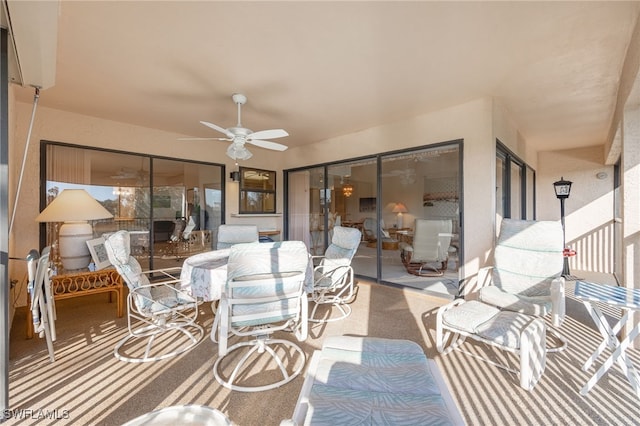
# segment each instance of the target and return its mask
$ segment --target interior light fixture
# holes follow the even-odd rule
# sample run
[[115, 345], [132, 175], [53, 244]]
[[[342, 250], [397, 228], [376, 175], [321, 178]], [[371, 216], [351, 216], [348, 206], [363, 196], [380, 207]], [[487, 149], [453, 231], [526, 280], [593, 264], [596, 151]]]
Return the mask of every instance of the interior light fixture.
[[73, 270], [86, 268], [92, 259], [86, 241], [93, 239], [93, 227], [86, 221], [113, 218], [112, 214], [97, 201], [85, 189], [65, 189], [34, 219], [38, 222], [65, 222], [58, 231], [59, 256], [65, 270]]
[[352, 196], [354, 188], [352, 184], [346, 183], [348, 184], [344, 184], [342, 188], [343, 195], [346, 197], [348, 197]]
[[394, 207], [392, 211], [393, 213], [397, 213], [397, 223], [396, 225], [398, 229], [403, 228], [403, 213], [409, 212], [408, 211], [406, 207], [403, 203], [397, 203]]

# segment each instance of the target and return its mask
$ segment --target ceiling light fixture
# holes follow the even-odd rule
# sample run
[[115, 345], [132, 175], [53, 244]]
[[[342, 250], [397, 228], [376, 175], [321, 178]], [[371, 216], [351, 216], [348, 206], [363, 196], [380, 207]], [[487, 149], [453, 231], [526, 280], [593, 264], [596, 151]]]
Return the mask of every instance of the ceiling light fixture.
[[352, 196], [354, 188], [352, 184], [346, 183], [348, 184], [344, 184], [344, 185], [342, 188], [343, 195], [346, 197], [348, 197]]
[[249, 159], [254, 155], [241, 143], [234, 142], [227, 148], [226, 154], [231, 158], [235, 160], [247, 160]]

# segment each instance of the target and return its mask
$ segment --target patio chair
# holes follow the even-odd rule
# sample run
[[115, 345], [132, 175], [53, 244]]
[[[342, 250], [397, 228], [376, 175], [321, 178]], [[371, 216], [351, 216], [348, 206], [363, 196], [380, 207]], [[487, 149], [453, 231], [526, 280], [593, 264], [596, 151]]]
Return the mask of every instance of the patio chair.
[[218, 227], [217, 249], [221, 249], [228, 248], [236, 244], [244, 243], [259, 242], [259, 231], [257, 225], [229, 224], [223, 224]]
[[[256, 225], [246, 224], [221, 224], [218, 228], [217, 250], [228, 249], [234, 245], [238, 244], [259, 242], [259, 230]], [[210, 337], [213, 342], [217, 344], [218, 340], [216, 334], [218, 329], [219, 313], [219, 300], [214, 300], [211, 304], [212, 310], [215, 314], [214, 324], [213, 324]], [[213, 252], [208, 255], [204, 254], [200, 259], [204, 259], [208, 256], [215, 258], [219, 255]]]
[[399, 245], [401, 251], [400, 253], [402, 262], [408, 272], [414, 275], [429, 277], [438, 276], [442, 276], [447, 269], [448, 255], [448, 251], [452, 236], [452, 221], [449, 219], [438, 220], [432, 219], [416, 219], [412, 245], [402, 241]]
[[371, 218], [364, 218], [363, 227], [364, 238], [367, 242], [367, 247], [374, 248], [376, 247], [378, 238], [378, 230], [382, 237], [381, 241], [383, 250], [389, 247], [391, 247], [397, 250], [399, 242], [390, 236], [389, 232], [384, 229], [384, 223], [382, 220], [378, 226], [378, 220]]
[[28, 286], [28, 291], [30, 295], [30, 302], [34, 332], [40, 336], [45, 338], [50, 361], [55, 362], [55, 354], [52, 342], [56, 340], [55, 323], [56, 316], [55, 311], [55, 304], [49, 280], [49, 267], [50, 247], [45, 247], [39, 256], [37, 250], [31, 250], [27, 257], [28, 265], [27, 264], [29, 281]]
[[445, 354], [458, 347], [468, 337], [516, 354], [520, 357], [520, 365], [517, 371], [502, 365], [497, 366], [519, 374], [521, 387], [529, 390], [533, 388], [544, 372], [547, 351], [560, 351], [566, 347], [566, 340], [552, 330], [561, 345], [550, 349], [545, 348], [547, 327], [541, 318], [550, 314], [553, 327], [559, 327], [564, 319], [565, 307], [563, 268], [563, 231], [560, 222], [550, 221], [531, 221], [503, 219], [500, 232], [494, 252], [494, 266], [481, 270], [478, 276], [479, 283], [478, 300], [466, 301], [460, 299], [440, 308], [437, 313], [436, 342], [439, 353]]
[[[340, 320], [350, 316], [351, 308], [348, 304], [354, 296], [354, 273], [350, 263], [359, 246], [361, 239], [361, 233], [358, 229], [339, 226], [335, 226], [332, 241], [323, 256], [312, 256], [312, 259], [320, 259], [319, 264], [314, 267], [314, 279], [313, 290], [309, 299], [315, 303], [309, 318], [310, 322], [327, 322]], [[315, 319], [317, 308], [322, 305], [330, 305], [337, 308], [341, 314], [338, 318]]]
[[[147, 271], [143, 272], [138, 262], [130, 253], [130, 234], [126, 231], [119, 231], [105, 238], [105, 248], [110, 261], [128, 285], [127, 310], [128, 333], [115, 347], [114, 354], [119, 360], [130, 362], [144, 362], [160, 360], [175, 356], [193, 348], [200, 342], [204, 333], [202, 327], [195, 323], [198, 315], [198, 305], [195, 299], [178, 289], [180, 281], [180, 267]], [[152, 350], [157, 339], [159, 350]], [[142, 340], [146, 340], [146, 345], [138, 343]]]
[[[218, 357], [213, 368], [214, 375], [217, 381], [229, 389], [248, 392], [259, 391], [276, 388], [293, 380], [302, 370], [305, 364], [305, 354], [299, 346], [288, 340], [272, 338], [272, 333], [280, 331], [293, 332], [299, 341], [304, 341], [307, 337], [308, 326], [307, 319], [308, 302], [303, 288], [309, 262], [309, 256], [305, 244], [300, 241], [285, 241], [283, 242], [241, 244], [231, 247], [227, 268], [227, 280], [220, 303]], [[229, 334], [242, 337], [253, 337], [250, 341], [243, 340], [228, 347]], [[247, 373], [258, 364], [262, 367], [256, 378]], [[281, 380], [270, 380], [276, 375]], [[233, 370], [228, 374], [223, 374], [229, 369]], [[272, 358], [261, 359], [267, 355]]]

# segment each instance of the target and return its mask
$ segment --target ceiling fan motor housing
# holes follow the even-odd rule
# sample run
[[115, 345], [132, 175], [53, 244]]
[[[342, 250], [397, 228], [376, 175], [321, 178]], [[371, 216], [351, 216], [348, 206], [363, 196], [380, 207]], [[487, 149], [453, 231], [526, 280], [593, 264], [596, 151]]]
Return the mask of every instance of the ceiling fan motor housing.
[[247, 101], [247, 99], [245, 95], [237, 93], [236, 93], [232, 95], [232, 98], [235, 104], [244, 105]]

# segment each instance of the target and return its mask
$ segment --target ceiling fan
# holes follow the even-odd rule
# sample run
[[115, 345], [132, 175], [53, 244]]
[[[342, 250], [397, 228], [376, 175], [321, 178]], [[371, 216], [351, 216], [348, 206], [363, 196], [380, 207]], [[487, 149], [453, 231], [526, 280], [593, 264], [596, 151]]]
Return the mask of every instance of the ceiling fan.
[[246, 160], [252, 157], [252, 153], [245, 147], [245, 143], [272, 150], [283, 151], [289, 148], [285, 145], [270, 141], [264, 139], [271, 139], [289, 136], [284, 129], [273, 129], [254, 132], [251, 130], [242, 126], [241, 121], [241, 108], [247, 101], [246, 95], [237, 93], [232, 95], [232, 99], [237, 106], [238, 114], [238, 121], [235, 127], [223, 128], [215, 124], [201, 120], [200, 123], [223, 134], [227, 137], [213, 138], [183, 138], [190, 140], [220, 140], [233, 142], [227, 150], [227, 155], [233, 159]]

